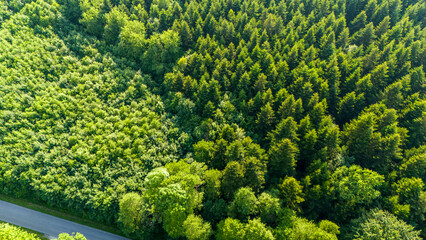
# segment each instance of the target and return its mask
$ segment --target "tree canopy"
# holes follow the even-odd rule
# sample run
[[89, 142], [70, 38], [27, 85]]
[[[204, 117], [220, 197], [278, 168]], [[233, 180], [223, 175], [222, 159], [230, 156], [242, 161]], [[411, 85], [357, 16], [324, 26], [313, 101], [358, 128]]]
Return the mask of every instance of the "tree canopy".
[[390, 221], [396, 236], [425, 237], [426, 196], [425, 192], [426, 160], [426, 5], [425, 1], [391, 0], [270, 0], [182, 0], [0, 0], [0, 193], [41, 203], [49, 207], [61, 208], [88, 219], [119, 228], [128, 237], [138, 239], [363, 239], [371, 233], [386, 239], [382, 222]]

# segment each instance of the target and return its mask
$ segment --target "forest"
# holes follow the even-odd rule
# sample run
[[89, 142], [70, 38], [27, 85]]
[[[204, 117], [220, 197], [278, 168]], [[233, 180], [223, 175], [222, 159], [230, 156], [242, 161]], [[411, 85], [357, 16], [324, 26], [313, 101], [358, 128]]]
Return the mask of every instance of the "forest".
[[[50, 207], [60, 208], [91, 220], [119, 228], [122, 233], [132, 239], [245, 240], [350, 240], [401, 239], [418, 240], [426, 238], [426, 0], [0, 0], [0, 194], [40, 202]], [[0, 233], [21, 234], [8, 225], [0, 225]]]

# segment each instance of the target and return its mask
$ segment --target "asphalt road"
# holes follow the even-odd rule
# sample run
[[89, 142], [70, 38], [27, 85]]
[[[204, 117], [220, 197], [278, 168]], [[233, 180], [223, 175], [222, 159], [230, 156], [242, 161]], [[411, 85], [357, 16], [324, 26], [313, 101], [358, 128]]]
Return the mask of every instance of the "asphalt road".
[[129, 240], [129, 239], [107, 232], [76, 223], [56, 217], [19, 206], [17, 205], [0, 200], [0, 220], [6, 222], [33, 230], [45, 234], [51, 239], [57, 238], [59, 234], [64, 232], [71, 234], [77, 232], [81, 233], [89, 240]]

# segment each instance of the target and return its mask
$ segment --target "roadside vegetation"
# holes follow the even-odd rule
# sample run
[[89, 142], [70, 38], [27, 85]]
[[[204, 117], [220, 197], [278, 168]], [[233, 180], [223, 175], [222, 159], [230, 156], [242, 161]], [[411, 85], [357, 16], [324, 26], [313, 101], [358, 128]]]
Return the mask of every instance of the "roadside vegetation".
[[[1, 223], [0, 221], [0, 239], [5, 240], [48, 240], [48, 238], [43, 235], [43, 234], [35, 232], [31, 230], [16, 226], [12, 225], [8, 223]], [[70, 235], [66, 233], [63, 233], [59, 235], [58, 239], [53, 239], [56, 240], [87, 240], [83, 235], [78, 233]]]

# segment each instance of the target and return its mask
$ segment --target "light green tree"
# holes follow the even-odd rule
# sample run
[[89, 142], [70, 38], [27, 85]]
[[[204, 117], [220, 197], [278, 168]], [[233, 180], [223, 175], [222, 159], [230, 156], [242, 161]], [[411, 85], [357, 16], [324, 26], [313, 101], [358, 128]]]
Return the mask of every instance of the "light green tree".
[[104, 40], [109, 44], [115, 44], [119, 38], [120, 33], [122, 29], [125, 25], [127, 25], [128, 20], [129, 20], [127, 15], [121, 11], [120, 12], [120, 8], [114, 7], [105, 17], [106, 24], [104, 29], [103, 36]]
[[371, 170], [364, 169], [356, 165], [349, 167], [344, 166], [337, 168], [331, 177], [329, 186], [327, 190], [333, 200], [337, 201], [333, 210], [332, 208], [334, 218], [339, 221], [343, 221], [353, 214], [354, 216], [361, 214], [364, 209], [369, 207], [373, 202], [376, 199], [381, 195], [379, 189], [384, 182], [384, 177], [381, 175]]
[[185, 237], [189, 240], [208, 240], [212, 234], [212, 229], [210, 223], [206, 222], [204, 222], [202, 218], [191, 214], [188, 217], [183, 223], [183, 227], [185, 232]]
[[[319, 227], [314, 223], [303, 218], [294, 217], [290, 226], [290, 227], [284, 230], [284, 234], [286, 237], [286, 239], [295, 240], [303, 239], [304, 240], [336, 240], [338, 239], [336, 235], [339, 227], [333, 223], [330, 222], [328, 227], [325, 229]], [[321, 225], [324, 227], [324, 224]]]
[[254, 214], [257, 213], [258, 208], [258, 204], [257, 199], [254, 193], [251, 188], [244, 187], [239, 189], [236, 193], [232, 202], [229, 208], [229, 214], [232, 218], [236, 218], [242, 221], [246, 221], [249, 216]]
[[123, 230], [126, 232], [131, 233], [137, 231], [139, 228], [140, 223], [141, 219], [140, 210], [142, 206], [142, 201], [141, 196], [137, 193], [129, 193], [125, 195], [124, 195], [119, 204], [120, 209], [119, 213], [119, 217], [118, 221], [122, 223], [124, 227]]
[[252, 220], [249, 220], [245, 227], [245, 234], [243, 239], [246, 240], [275, 240], [275, 238], [272, 233], [259, 218], [256, 218]]
[[84, 237], [85, 236], [80, 233], [71, 234], [71, 235], [67, 233], [61, 233], [60, 235], [59, 233], [58, 239], [55, 240], [88, 240]]
[[282, 212], [281, 204], [279, 198], [271, 196], [271, 195], [265, 192], [263, 192], [258, 198], [259, 214], [262, 221], [263, 222], [269, 226], [276, 226], [276, 225], [280, 219]]
[[192, 210], [189, 205], [189, 197], [186, 191], [181, 188], [180, 184], [171, 184], [167, 186], [159, 188], [157, 200], [155, 204], [155, 210], [160, 216], [164, 228], [168, 234], [172, 237], [177, 237], [184, 236], [185, 232], [184, 233], [183, 223], [190, 214]]
[[353, 239], [358, 240], [371, 240], [394, 239], [401, 239], [420, 240], [419, 232], [414, 230], [414, 227], [400, 220], [393, 215], [385, 211], [377, 209], [372, 210], [366, 215], [360, 219], [358, 224], [353, 227], [356, 231]]
[[284, 177], [286, 175], [291, 175], [294, 173], [296, 164], [296, 156], [298, 152], [297, 145], [290, 140], [285, 138], [273, 144], [269, 151], [269, 158], [268, 173], [270, 178], [277, 179]]
[[280, 195], [280, 197], [285, 208], [286, 207], [295, 210], [299, 210], [299, 204], [305, 201], [304, 200], [303, 188], [300, 184], [295, 178], [291, 177], [285, 177], [281, 185], [279, 185]]
[[221, 240], [239, 240], [244, 239], [246, 229], [244, 228], [244, 224], [242, 224], [239, 220], [230, 218], [226, 218], [228, 219], [223, 220], [218, 224], [217, 228], [216, 239]]

